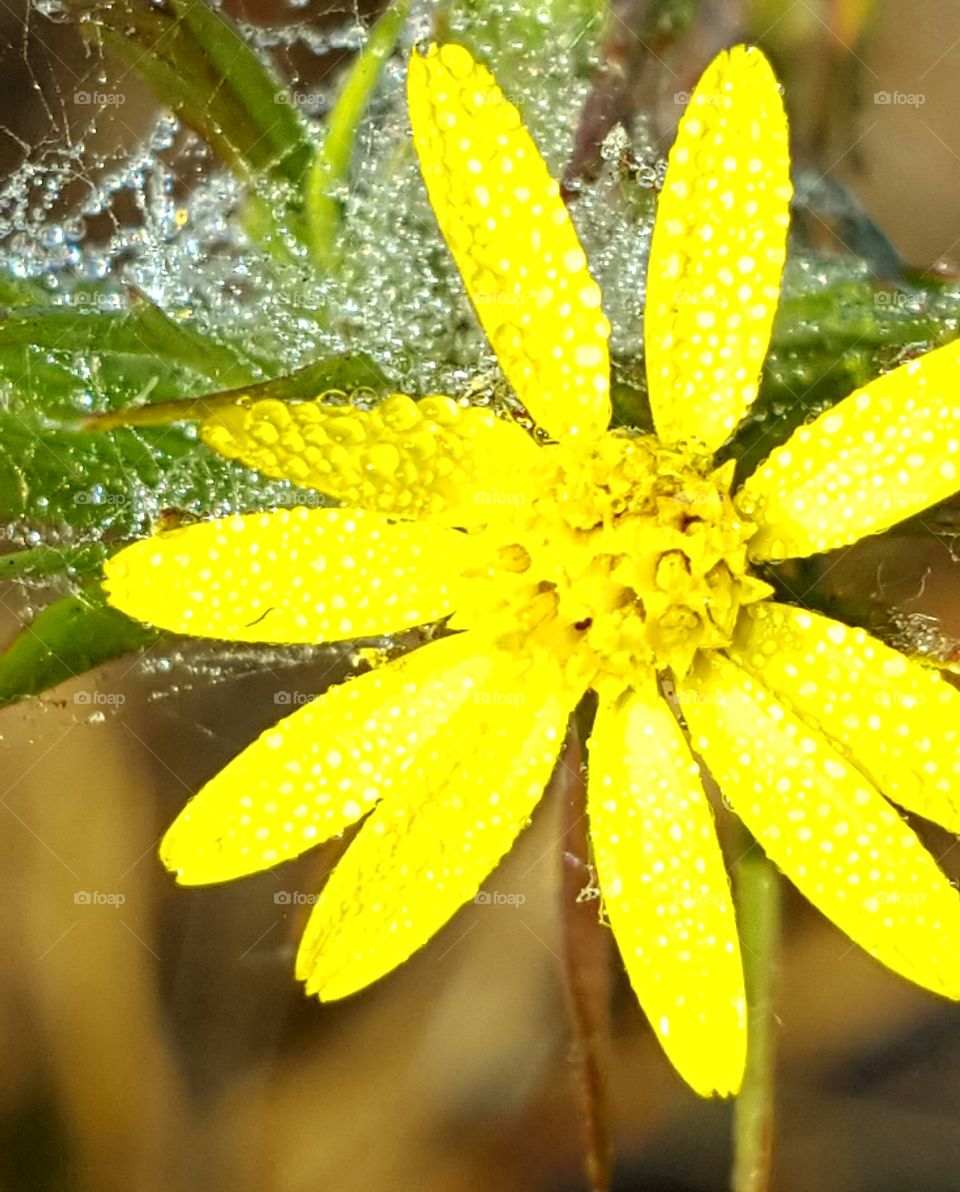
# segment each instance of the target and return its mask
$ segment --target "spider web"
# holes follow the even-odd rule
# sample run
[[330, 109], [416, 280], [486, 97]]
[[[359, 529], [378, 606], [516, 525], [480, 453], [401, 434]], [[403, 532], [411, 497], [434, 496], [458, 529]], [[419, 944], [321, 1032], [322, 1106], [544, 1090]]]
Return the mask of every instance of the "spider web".
[[[126, 64], [118, 64], [80, 36], [73, 14], [57, 0], [41, 0], [0, 31], [0, 52], [22, 80], [23, 103], [1, 126], [8, 174], [0, 189], [0, 275], [39, 288], [52, 305], [120, 313], [126, 302], [125, 287], [135, 287], [162, 310], [211, 336], [296, 369], [326, 354], [363, 351], [407, 393], [463, 392], [497, 370], [429, 209], [409, 140], [404, 97], [404, 60], [409, 47], [432, 30], [432, 6], [421, 2], [405, 28], [402, 50], [388, 65], [356, 140], [352, 178], [342, 193], [344, 266], [334, 277], [323, 277], [299, 264], [283, 265], [252, 242], [241, 223], [244, 190], [203, 141], [158, 105]], [[73, 476], [79, 466], [66, 439], [43, 447], [46, 470], [77, 482], [95, 517], [66, 526], [42, 516], [47, 495], [33, 492], [41, 470], [35, 454], [25, 449], [11, 480], [25, 491], [24, 516], [5, 527], [10, 547], [89, 544], [108, 534], [145, 532], [165, 508], [215, 515], [291, 501], [291, 489], [215, 458], [199, 444], [165, 457], [162, 436], [130, 430], [123, 441], [106, 439], [103, 467], [123, 481], [117, 488]], [[289, 86], [291, 100], [320, 131], [342, 68], [364, 43], [370, 20], [357, 4], [323, 9], [296, 3], [269, 28], [240, 18], [241, 32]], [[650, 224], [628, 215], [618, 197], [622, 178], [612, 159], [596, 181], [582, 188], [571, 208], [606, 296], [617, 350], [636, 350]], [[575, 28], [568, 39], [546, 39], [536, 55], [519, 55], [509, 89], [556, 175], [569, 157], [576, 123], [590, 84], [585, 71], [571, 78], [571, 46], [583, 33]], [[136, 383], [118, 379], [95, 353], [49, 354], [77, 377], [55, 403], [38, 410], [28, 387], [7, 384], [0, 388], [0, 413], [21, 420], [28, 436], [40, 428], [64, 426], [91, 410], [136, 403], [159, 393], [156, 367]], [[197, 685], [235, 682], [258, 670], [278, 677], [291, 667], [311, 666], [311, 652], [177, 647], [154, 649], [141, 669], [154, 698], [166, 701]], [[23, 624], [44, 603], [69, 589], [69, 581], [21, 585], [3, 600]], [[507, 2], [485, 11], [485, 27], [506, 30], [521, 10]], [[452, 36], [473, 33], [470, 15], [453, 12]], [[303, 313], [323, 308], [328, 316], [322, 325]], [[497, 45], [479, 49], [496, 62]], [[57, 476], [43, 477], [56, 494]]]

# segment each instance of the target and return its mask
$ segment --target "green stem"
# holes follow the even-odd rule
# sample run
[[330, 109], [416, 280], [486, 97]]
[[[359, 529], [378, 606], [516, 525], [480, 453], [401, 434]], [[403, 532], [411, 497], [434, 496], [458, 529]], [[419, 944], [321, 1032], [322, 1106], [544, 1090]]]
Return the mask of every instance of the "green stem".
[[734, 1152], [731, 1184], [732, 1192], [768, 1192], [771, 1169], [775, 1092], [776, 1021], [774, 1003], [781, 921], [779, 876], [775, 868], [744, 830], [742, 855], [734, 868], [734, 882], [739, 913], [747, 996], [749, 1035], [747, 1063], [743, 1085], [734, 1110]]
[[574, 716], [555, 779], [564, 802], [562, 896], [563, 971], [572, 1036], [576, 1052], [580, 1089], [580, 1106], [584, 1130], [586, 1175], [591, 1192], [609, 1192], [612, 1177], [613, 1149], [609, 1079], [612, 1052], [610, 1012], [610, 932], [599, 922], [597, 902], [582, 897], [590, 877], [585, 781], [583, 773], [584, 748], [581, 742], [585, 739], [580, 716]]
[[327, 119], [323, 142], [314, 157], [306, 182], [306, 217], [309, 247], [315, 264], [328, 269], [334, 263], [341, 220], [341, 204], [334, 192], [337, 186], [347, 180], [352, 160], [357, 132], [363, 115], [385, 65], [393, 51], [408, 14], [410, 0], [397, 0], [374, 25], [363, 49], [347, 75], [339, 95]]

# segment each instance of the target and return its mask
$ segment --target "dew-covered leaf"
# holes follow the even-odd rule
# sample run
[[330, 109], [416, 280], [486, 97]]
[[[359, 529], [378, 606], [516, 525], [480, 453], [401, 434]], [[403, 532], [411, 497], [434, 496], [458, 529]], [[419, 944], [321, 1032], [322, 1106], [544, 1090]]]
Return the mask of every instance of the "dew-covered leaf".
[[175, 320], [145, 299], [137, 298], [130, 310], [93, 312], [65, 307], [27, 310], [0, 321], [0, 368], [8, 361], [16, 367], [16, 350], [21, 349], [40, 349], [62, 354], [79, 353], [143, 356], [161, 362], [175, 362], [203, 376], [227, 385], [237, 385], [250, 381], [260, 370], [260, 363], [248, 359], [240, 351]]
[[95, 416], [85, 422], [87, 430], [101, 430], [124, 426], [159, 426], [181, 421], [203, 421], [219, 408], [243, 402], [254, 402], [269, 399], [284, 401], [312, 400], [333, 390], [345, 394], [363, 390], [383, 395], [390, 389], [389, 383], [380, 368], [366, 355], [360, 353], [349, 356], [334, 356], [317, 361], [291, 373], [265, 381], [195, 397], [163, 401], [155, 401]]
[[298, 186], [308, 165], [311, 151], [304, 125], [295, 107], [278, 96], [285, 92], [280, 82], [222, 13], [197, 0], [170, 0], [164, 7], [137, 0], [68, 0], [69, 6], [79, 14], [83, 31], [92, 40], [97, 40], [146, 81], [158, 98], [177, 112], [178, 117], [204, 137], [230, 167], [250, 176], [269, 175]]
[[773, 448], [783, 443], [802, 422], [830, 407], [873, 378], [903, 362], [955, 338], [960, 327], [960, 297], [954, 288], [927, 281], [886, 287], [864, 277], [862, 269], [854, 259], [840, 263], [824, 263], [806, 259], [789, 265], [787, 292], [779, 307], [771, 348], [765, 362], [760, 393], [743, 424], [721, 455], [738, 458], [738, 478], [748, 476]]
[[179, 428], [116, 429], [99, 435], [46, 428], [11, 414], [0, 415], [0, 519], [23, 520], [126, 534], [145, 532], [163, 509], [181, 510], [202, 517], [264, 507], [272, 502], [292, 503], [290, 486], [279, 482], [264, 482], [259, 475], [216, 457], [191, 434]]
[[79, 675], [106, 661], [150, 644], [160, 638], [158, 632], [128, 618], [106, 604], [98, 585], [94, 584], [77, 594], [61, 598], [41, 611], [30, 624], [22, 628], [0, 655], [0, 706], [37, 694]]
[[366, 43], [349, 71], [326, 121], [322, 141], [315, 151], [306, 184], [305, 211], [307, 237], [313, 259], [319, 266], [328, 266], [333, 263], [341, 226], [342, 204], [332, 191], [348, 177], [360, 121], [385, 64], [393, 51], [409, 11], [409, 0], [397, 0], [373, 27]]
[[0, 555], [0, 581], [32, 580], [62, 573], [78, 576], [91, 574], [99, 568], [109, 552], [103, 543], [90, 543], [82, 545], [49, 546], [43, 545]]

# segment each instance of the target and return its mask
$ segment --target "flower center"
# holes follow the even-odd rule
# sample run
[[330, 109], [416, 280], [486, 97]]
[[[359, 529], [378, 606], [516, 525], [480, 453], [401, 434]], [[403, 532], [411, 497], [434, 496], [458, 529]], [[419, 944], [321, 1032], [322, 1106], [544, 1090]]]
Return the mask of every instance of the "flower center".
[[612, 684], [622, 688], [634, 681], [638, 667], [669, 670], [682, 678], [698, 650], [723, 648], [730, 643], [740, 606], [768, 597], [771, 587], [748, 573], [746, 545], [756, 528], [736, 510], [730, 496], [733, 463], [714, 469], [709, 458], [682, 447], [664, 447], [656, 437], [612, 430], [585, 447], [558, 445], [543, 448], [534, 490], [540, 495], [526, 505], [516, 507], [481, 531], [484, 563], [467, 570], [455, 626], [485, 628], [508, 648], [536, 642], [566, 662], [573, 680], [592, 686]]

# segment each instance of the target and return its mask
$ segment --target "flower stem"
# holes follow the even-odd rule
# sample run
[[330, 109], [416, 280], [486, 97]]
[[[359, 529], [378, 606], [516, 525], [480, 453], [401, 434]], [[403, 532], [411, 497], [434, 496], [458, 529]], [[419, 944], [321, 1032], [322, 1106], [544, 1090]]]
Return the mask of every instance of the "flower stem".
[[583, 748], [575, 720], [571, 725], [558, 772], [559, 793], [564, 807], [563, 829], [562, 926], [564, 978], [572, 1035], [579, 1070], [580, 1104], [585, 1140], [585, 1166], [590, 1192], [608, 1192], [612, 1175], [612, 1145], [608, 1077], [611, 1050], [609, 1006], [610, 938], [608, 930], [599, 922], [597, 901], [583, 896], [584, 889], [590, 886], [589, 849], [586, 812], [586, 792], [582, 768]]
[[774, 1002], [781, 920], [779, 874], [744, 829], [741, 856], [734, 868], [734, 882], [739, 912], [747, 997], [749, 1033], [747, 1064], [743, 1085], [734, 1110], [733, 1166], [731, 1180], [732, 1192], [768, 1192], [771, 1169], [775, 1097], [776, 1021]]

